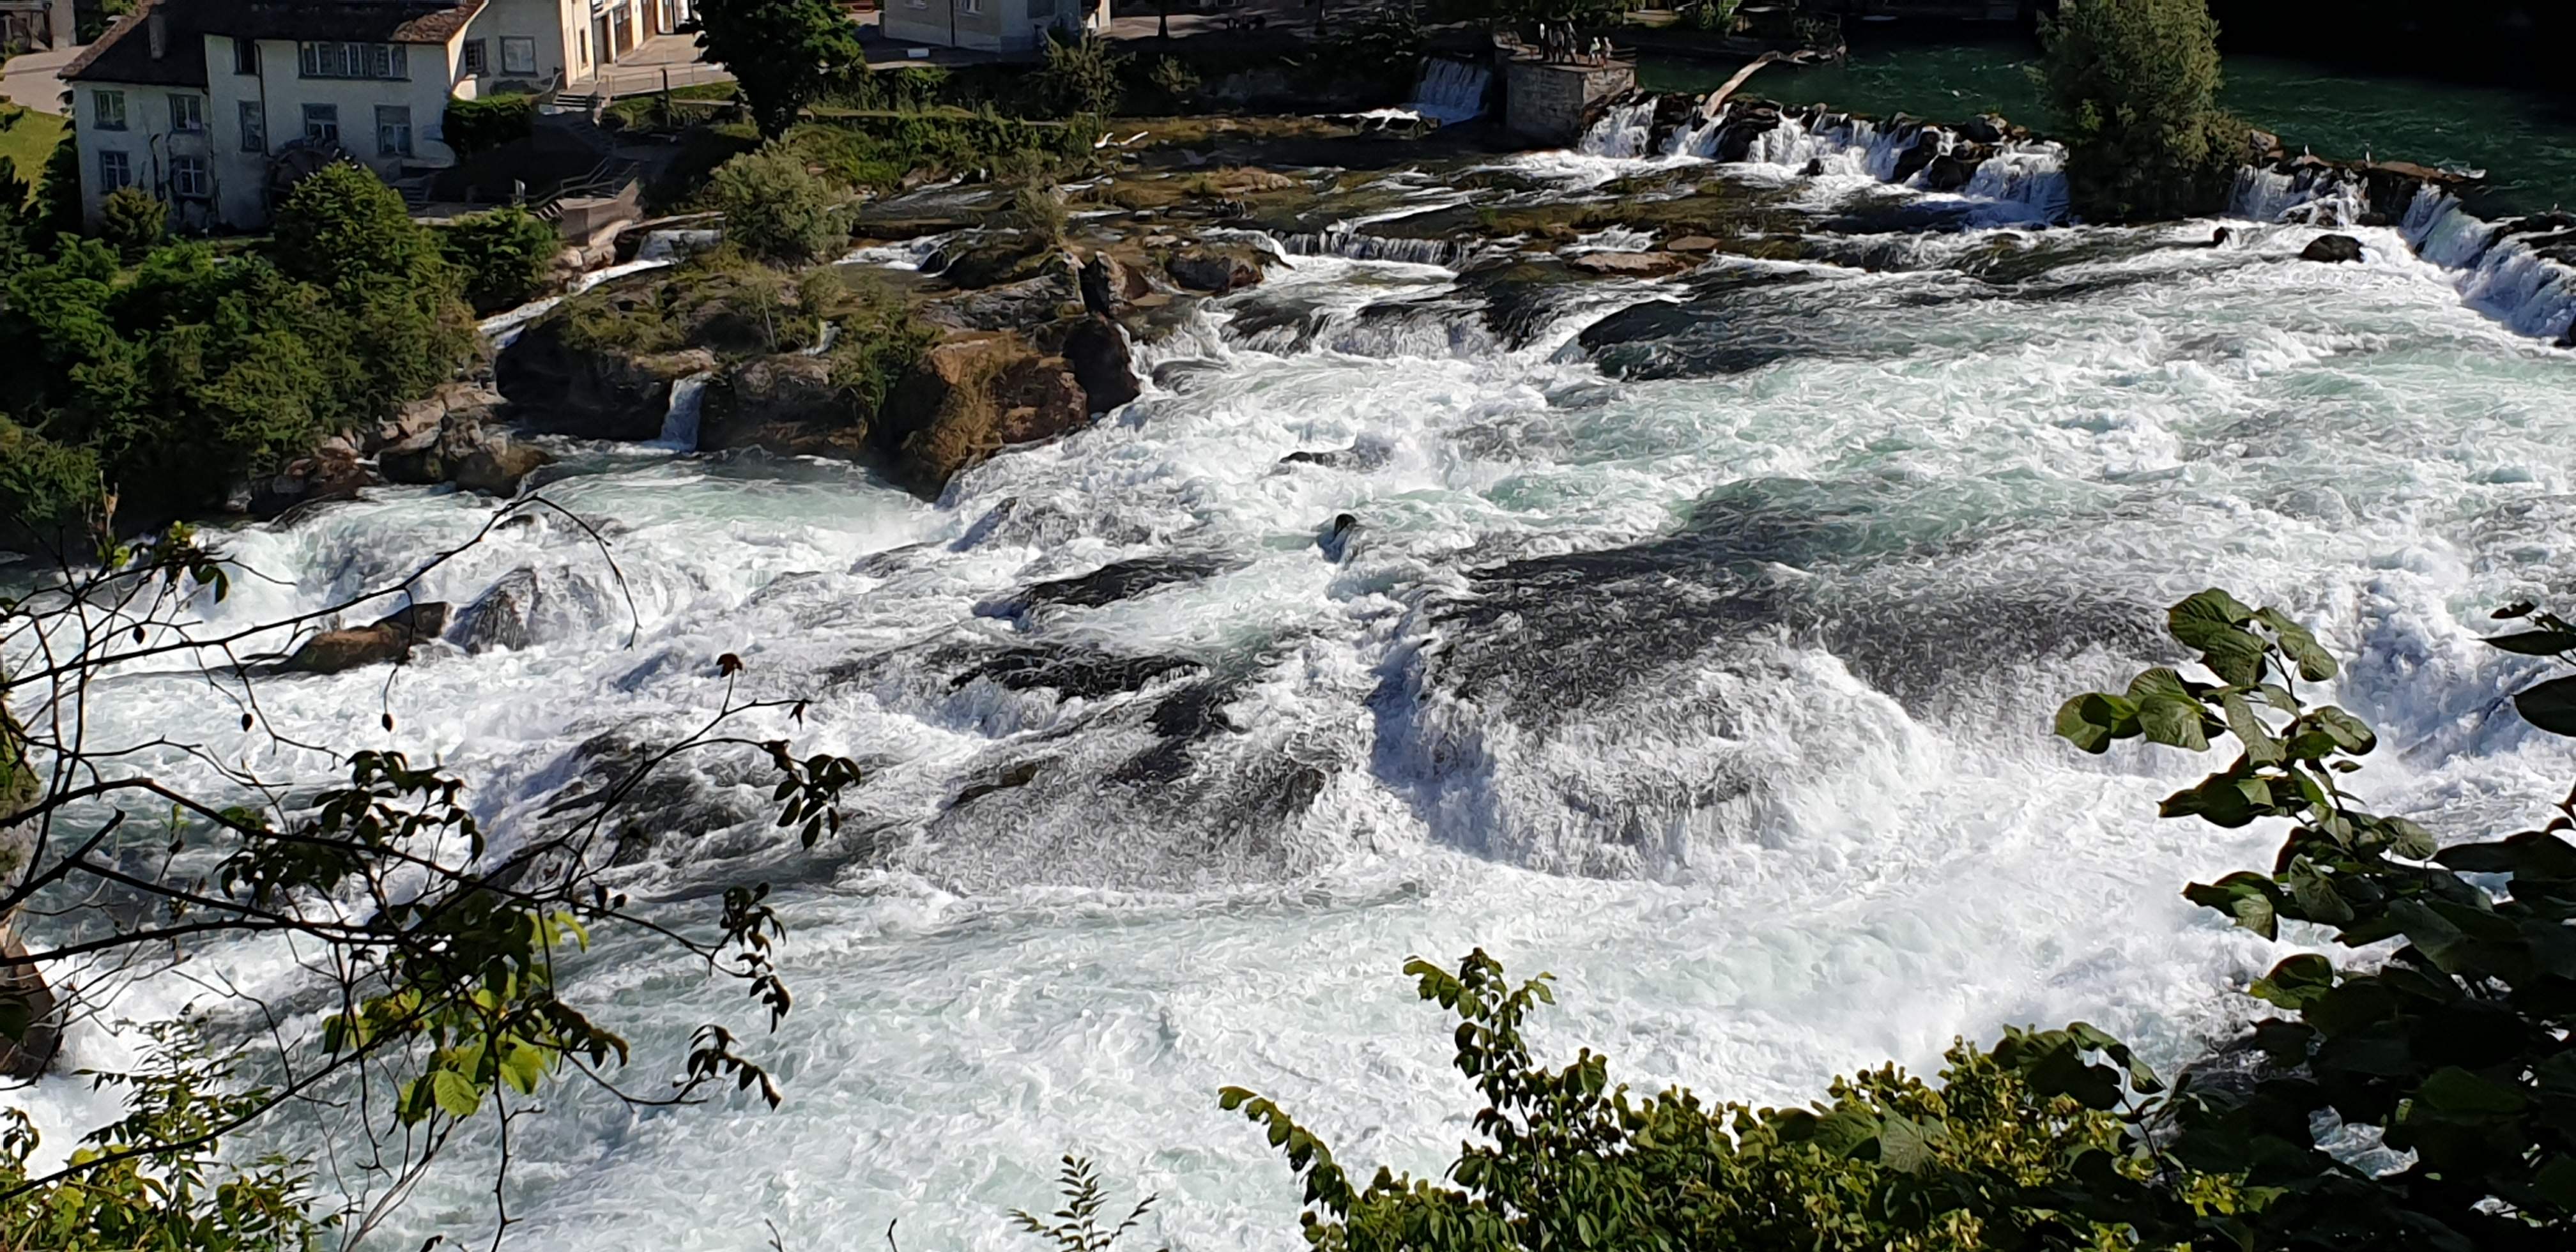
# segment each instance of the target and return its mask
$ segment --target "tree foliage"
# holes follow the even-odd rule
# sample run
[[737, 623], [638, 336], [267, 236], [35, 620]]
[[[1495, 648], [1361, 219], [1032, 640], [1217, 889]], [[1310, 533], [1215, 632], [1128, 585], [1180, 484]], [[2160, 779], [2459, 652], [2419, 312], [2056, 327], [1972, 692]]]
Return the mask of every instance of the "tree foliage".
[[837, 83], [866, 72], [866, 54], [851, 18], [831, 0], [706, 0], [696, 9], [700, 28], [696, 43], [706, 60], [722, 65], [735, 76], [742, 97], [762, 135], [774, 139], [794, 124], [803, 108], [824, 96]]
[[718, 168], [708, 186], [708, 200], [724, 214], [726, 239], [756, 257], [778, 263], [800, 263], [830, 254], [848, 235], [847, 216], [842, 206], [846, 197], [785, 148], [772, 144], [758, 151], [737, 156]]
[[101, 201], [97, 235], [125, 260], [135, 260], [168, 238], [169, 210], [165, 203], [140, 186], [127, 185], [110, 193]]
[[476, 99], [449, 99], [442, 116], [442, 139], [461, 157], [482, 153], [531, 136], [536, 112], [536, 96], [519, 93], [500, 93]]
[[1116, 112], [1124, 92], [1122, 77], [1127, 58], [1116, 51], [1107, 40], [1095, 34], [1086, 33], [1077, 38], [1051, 37], [1045, 52], [1043, 65], [1033, 81], [1041, 103], [1056, 117], [1105, 117]]
[[515, 307], [543, 294], [552, 275], [554, 262], [565, 246], [554, 226], [516, 206], [457, 218], [438, 230], [440, 252], [462, 277], [464, 295], [478, 314], [489, 314]]
[[2068, 176], [2077, 210], [2097, 220], [2161, 219], [2213, 211], [2223, 205], [2248, 130], [2215, 105], [2222, 82], [2216, 23], [2203, 0], [2068, 0], [2053, 17], [2041, 17], [2042, 58], [2032, 72], [2070, 149]]

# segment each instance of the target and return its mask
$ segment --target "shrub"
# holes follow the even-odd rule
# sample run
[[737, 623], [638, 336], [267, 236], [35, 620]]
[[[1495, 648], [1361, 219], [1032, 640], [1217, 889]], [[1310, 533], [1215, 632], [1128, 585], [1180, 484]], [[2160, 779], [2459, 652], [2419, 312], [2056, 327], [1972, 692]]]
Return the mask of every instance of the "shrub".
[[364, 167], [346, 161], [329, 164], [301, 180], [285, 196], [274, 214], [271, 255], [280, 270], [290, 277], [328, 287], [369, 280], [428, 276], [444, 269], [435, 240], [424, 227], [412, 221], [399, 195]]
[[872, 279], [848, 288], [843, 295], [838, 320], [841, 329], [827, 355], [832, 385], [850, 394], [864, 412], [877, 412], [897, 383], [939, 339], [939, 332], [915, 318], [903, 301], [880, 282]]
[[99, 470], [95, 457], [83, 449], [63, 446], [0, 416], [0, 540], [19, 533], [41, 537], [84, 524], [100, 505]]
[[2069, 151], [2068, 176], [2077, 210], [2097, 220], [2161, 219], [2210, 212], [2223, 206], [2246, 128], [2214, 104], [2222, 81], [2216, 26], [2204, 0], [2068, 0], [2054, 17], [2041, 18], [2043, 57], [2031, 73], [2047, 97]]
[[1149, 73], [1149, 83], [1174, 108], [1183, 107], [1196, 96], [1202, 85], [1201, 76], [1186, 63], [1175, 57], [1163, 56], [1156, 61]]
[[531, 136], [536, 110], [536, 97], [524, 94], [502, 93], [476, 99], [450, 99], [443, 113], [442, 138], [461, 158], [485, 151]]
[[1086, 34], [1077, 39], [1052, 39], [1046, 49], [1044, 63], [1033, 81], [1040, 100], [1055, 116], [1106, 116], [1116, 111], [1122, 94], [1121, 71], [1126, 59], [1098, 35]]
[[711, 203], [724, 214], [726, 239], [757, 258], [777, 263], [800, 263], [825, 255], [846, 239], [848, 227], [840, 193], [787, 150], [774, 144], [729, 160], [715, 170], [708, 192]]
[[543, 294], [551, 278], [554, 259], [564, 247], [555, 227], [516, 207], [457, 218], [438, 231], [441, 252], [462, 276], [465, 297], [478, 313], [488, 314], [520, 305]]
[[101, 201], [97, 235], [127, 261], [137, 260], [168, 237], [169, 206], [139, 186], [128, 185], [114, 190]]

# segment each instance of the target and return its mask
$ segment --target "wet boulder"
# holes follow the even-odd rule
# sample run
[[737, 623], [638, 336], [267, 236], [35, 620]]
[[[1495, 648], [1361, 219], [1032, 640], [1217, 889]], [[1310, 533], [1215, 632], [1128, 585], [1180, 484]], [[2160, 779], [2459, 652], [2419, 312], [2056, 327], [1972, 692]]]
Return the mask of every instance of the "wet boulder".
[[1083, 298], [1070, 268], [1056, 265], [1022, 281], [930, 297], [917, 307], [922, 319], [955, 330], [992, 332], [1015, 331], [1052, 322], [1082, 308]]
[[524, 649], [535, 640], [535, 617], [543, 588], [533, 567], [521, 567], [504, 576], [481, 595], [460, 615], [458, 643], [471, 655], [499, 649]]
[[1984, 114], [1970, 120], [1959, 128], [1960, 136], [1977, 144], [1992, 145], [2003, 143], [2010, 136], [2011, 126], [2001, 114]]
[[1570, 269], [1593, 274], [1652, 278], [1671, 275], [1691, 268], [1700, 262], [1697, 258], [1661, 251], [1646, 252], [1596, 252], [1580, 254], [1565, 261]]
[[1251, 247], [1200, 245], [1174, 252], [1163, 259], [1163, 268], [1174, 284], [1186, 290], [1218, 295], [1258, 285], [1264, 278], [1263, 257]]
[[782, 455], [807, 455], [856, 460], [866, 451], [870, 419], [850, 390], [833, 383], [831, 362], [825, 357], [786, 353], [740, 362], [711, 382], [705, 394], [698, 448], [708, 452], [757, 447]]
[[1091, 413], [1105, 413], [1136, 399], [1141, 393], [1140, 382], [1132, 367], [1128, 339], [1116, 323], [1103, 316], [1092, 316], [1075, 323], [1065, 332], [1062, 353], [1085, 395]]
[[1905, 185], [1942, 155], [1946, 134], [1936, 127], [1925, 127], [1918, 131], [1915, 141], [1900, 154], [1894, 169], [1891, 181]]
[[2324, 234], [2310, 242], [2301, 254], [2301, 259], [2321, 263], [2338, 263], [2359, 262], [2363, 260], [2363, 248], [2360, 242], [2351, 236], [2339, 234]]
[[451, 607], [443, 602], [416, 603], [369, 626], [326, 631], [305, 641], [285, 662], [289, 670], [311, 673], [335, 673], [370, 665], [405, 660], [418, 643], [438, 637], [447, 627]]
[[387, 481], [415, 485], [452, 483], [466, 490], [503, 497], [514, 496], [526, 476], [554, 460], [553, 456], [501, 432], [486, 429], [478, 418], [453, 413], [436, 429], [378, 453], [378, 466]]
[[1005, 447], [1057, 437], [1088, 424], [1093, 409], [1066, 358], [1044, 354], [1017, 333], [988, 333], [963, 335], [931, 348], [894, 388], [880, 416], [878, 441], [895, 449], [896, 470], [918, 490], [935, 495], [956, 474], [987, 459]]
[[959, 289], [974, 290], [1023, 281], [1038, 276], [1045, 267], [1060, 264], [1049, 241], [1027, 231], [977, 235], [940, 252], [927, 268], [930, 272]]
[[253, 483], [249, 503], [250, 512], [263, 519], [272, 519], [304, 504], [357, 498], [363, 488], [381, 481], [346, 444], [334, 440], [311, 455], [290, 462], [275, 474]]
[[675, 381], [714, 368], [717, 358], [705, 347], [647, 354], [585, 341], [571, 332], [568, 320], [551, 314], [530, 327], [501, 352], [495, 364], [496, 381], [514, 414], [534, 429], [592, 439], [644, 441], [659, 437]]

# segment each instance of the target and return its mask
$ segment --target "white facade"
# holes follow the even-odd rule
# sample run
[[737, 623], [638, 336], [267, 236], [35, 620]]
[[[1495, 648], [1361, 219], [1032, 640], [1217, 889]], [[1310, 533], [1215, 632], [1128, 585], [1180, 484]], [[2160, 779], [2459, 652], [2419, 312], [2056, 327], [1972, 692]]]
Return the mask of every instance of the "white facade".
[[[604, 48], [613, 57], [691, 17], [691, 0], [486, 0], [448, 22], [445, 37], [376, 42], [297, 38], [294, 3], [239, 9], [187, 7], [191, 0], [158, 0], [99, 41], [133, 41], [91, 64], [76, 63], [67, 76], [82, 154], [84, 211], [94, 220], [105, 197], [120, 185], [140, 185], [173, 206], [174, 224], [183, 229], [256, 230], [268, 221], [272, 162], [292, 145], [329, 143], [390, 181], [454, 165], [457, 157], [441, 138], [446, 104], [499, 91], [539, 92], [595, 78]], [[222, 29], [238, 12], [258, 30]], [[120, 71], [155, 81], [118, 81], [105, 75]]]
[[881, 30], [885, 38], [895, 42], [952, 47], [1003, 54], [1029, 54], [1042, 49], [1050, 31], [1090, 30], [1105, 34], [1111, 20], [1111, 0], [881, 0]]

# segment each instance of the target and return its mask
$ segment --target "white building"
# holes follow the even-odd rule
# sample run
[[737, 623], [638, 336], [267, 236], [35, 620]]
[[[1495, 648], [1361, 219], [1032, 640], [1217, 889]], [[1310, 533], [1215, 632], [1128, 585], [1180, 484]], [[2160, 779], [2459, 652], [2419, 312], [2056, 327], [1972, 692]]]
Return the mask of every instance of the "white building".
[[176, 226], [253, 230], [265, 225], [276, 181], [322, 157], [344, 153], [392, 181], [455, 164], [456, 154], [440, 139], [446, 103], [504, 91], [536, 92], [592, 78], [600, 66], [691, 16], [685, 0], [256, 0], [144, 0], [64, 70], [82, 155], [84, 208], [94, 218], [104, 197], [119, 186], [140, 185], [172, 205]]
[[881, 32], [886, 39], [900, 43], [954, 47], [1009, 55], [1034, 53], [1043, 47], [1049, 32], [1087, 30], [1106, 34], [1111, 20], [1111, 0], [881, 0]]

